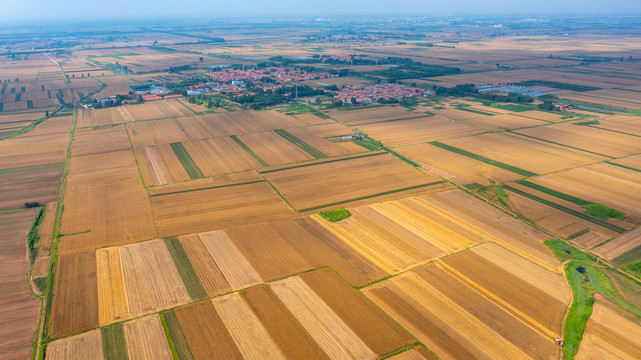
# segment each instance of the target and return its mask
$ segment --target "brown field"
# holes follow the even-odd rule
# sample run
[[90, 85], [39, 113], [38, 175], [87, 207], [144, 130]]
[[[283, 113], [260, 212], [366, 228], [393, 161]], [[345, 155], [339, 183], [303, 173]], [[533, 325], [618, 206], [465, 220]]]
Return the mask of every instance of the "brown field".
[[132, 121], [128, 114], [124, 111], [125, 107], [111, 107], [113, 108], [95, 109], [79, 109], [77, 124], [78, 128], [87, 127], [104, 126], [124, 123]]
[[166, 118], [171, 118], [187, 116], [195, 114], [191, 110], [175, 99], [164, 100], [126, 106], [118, 108], [123, 111], [131, 121], [141, 121]]
[[24, 135], [31, 136], [43, 135], [56, 134], [61, 134], [61, 136], [64, 137], [62, 134], [69, 133], [71, 129], [72, 121], [72, 116], [63, 116], [59, 117], [52, 117], [46, 120], [38, 125], [31, 131]]
[[613, 237], [599, 232], [591, 231], [587, 233], [578, 237], [574, 238], [571, 242], [579, 247], [580, 249], [587, 250], [591, 249], [607, 241]]
[[[390, 314], [442, 359], [482, 357], [487, 356], [497, 359], [532, 358], [557, 358], [559, 349], [553, 342], [570, 299], [569, 288], [565, 285], [564, 302], [547, 294], [544, 290], [468, 250], [400, 276], [390, 281], [375, 285], [365, 291], [366, 295]], [[494, 261], [499, 261], [506, 256], [520, 265], [528, 262], [495, 245], [483, 245], [496, 254]], [[549, 273], [549, 277], [557, 277], [557, 284], [565, 284], [562, 275]], [[543, 283], [542, 279], [530, 275], [537, 285]], [[522, 270], [521, 275], [528, 273]]]
[[340, 143], [333, 143], [316, 134], [313, 130], [313, 127], [305, 127], [303, 128], [287, 129], [288, 132], [321, 152], [327, 156], [330, 157], [345, 155], [355, 152], [363, 152], [365, 149], [361, 147], [354, 147], [355, 151], [348, 151], [346, 148], [342, 147]]
[[50, 337], [54, 339], [96, 328], [99, 324], [99, 309], [97, 288], [96, 259], [95, 252], [89, 251], [58, 256], [58, 267], [56, 273], [49, 333]]
[[4, 169], [0, 170], [0, 208], [4, 209], [22, 207], [25, 202], [33, 202], [46, 203], [56, 200], [59, 194], [62, 174], [62, 164], [55, 164], [50, 164]]
[[183, 143], [185, 148], [205, 176], [209, 177], [223, 174], [232, 173], [253, 169], [261, 167], [260, 163], [231, 139], [226, 137], [212, 139], [192, 141]]
[[212, 354], [225, 354], [226, 359], [243, 359], [233, 340], [217, 312], [211, 300], [207, 300], [175, 309], [175, 313], [193, 355], [196, 360], [203, 359], [210, 359]]
[[608, 131], [588, 126], [579, 126], [569, 123], [558, 124], [542, 127], [518, 130], [517, 133], [576, 148], [611, 157], [620, 157], [641, 152], [641, 142], [639, 142], [637, 137], [630, 135]]
[[300, 148], [276, 133], [271, 131], [267, 132], [255, 133], [239, 135], [238, 138], [268, 164], [272, 166], [309, 160], [313, 160], [315, 158]]
[[169, 360], [173, 359], [162, 324], [158, 315], [153, 315], [137, 319], [124, 323], [124, 329], [128, 353], [131, 360], [143, 359], [165, 359]]
[[427, 116], [419, 118], [406, 120], [383, 121], [383, 122], [358, 125], [359, 129], [388, 146], [395, 146], [439, 140], [475, 134], [483, 131], [476, 127], [470, 126], [461, 121], [453, 121], [441, 116]]
[[414, 145], [406, 146], [395, 149], [401, 154], [423, 165], [426, 169], [431, 170], [448, 179], [462, 184], [477, 183], [486, 186], [491, 184], [490, 180], [498, 183], [502, 183], [521, 178], [521, 175], [487, 164], [429, 144], [418, 144]]
[[535, 173], [546, 173], [597, 162], [604, 159], [604, 157], [589, 154], [564, 147], [512, 134], [492, 133], [469, 137], [442, 141], [442, 143], [461, 149]]
[[409, 116], [413, 114], [406, 109], [399, 106], [384, 106], [379, 107], [375, 107], [345, 111], [338, 110], [334, 109], [328, 112], [332, 118], [341, 122], [346, 122], [363, 120], [396, 116]]
[[335, 120], [322, 118], [312, 113], [302, 113], [304, 114], [300, 114], [290, 115], [292, 116], [301, 122], [306, 125], [314, 125], [331, 124], [335, 124]]
[[409, 345], [415, 342], [414, 338], [359, 292], [353, 288], [335, 272], [328, 268], [299, 275], [300, 277], [329, 307], [378, 357], [382, 356]]
[[375, 359], [376, 355], [367, 345], [303, 280], [297, 277], [293, 277], [270, 284], [271, 289], [306, 330], [317, 342], [330, 358], [351, 359]]
[[114, 245], [154, 238], [154, 227], [148, 198], [135, 166], [108, 171], [103, 173], [92, 173], [83, 175], [69, 176], [66, 189], [66, 193], [63, 203], [64, 209], [61, 222], [61, 233], [67, 234], [82, 233], [62, 238], [60, 243], [59, 253], [64, 253], [86, 249], [94, 249], [107, 245]]
[[258, 181], [263, 181], [264, 179], [254, 171], [245, 171], [247, 172], [242, 172], [209, 178], [200, 179], [181, 183], [169, 184], [161, 186], [150, 187], [147, 190], [150, 196], [154, 197], [163, 194], [178, 192], [185, 192], [203, 189], [213, 188]]
[[425, 175], [392, 155], [385, 154], [334, 162], [305, 167], [288, 169], [265, 174], [265, 178], [274, 185], [290, 204], [297, 209], [307, 209], [355, 200], [386, 192], [439, 181], [438, 178]]
[[641, 228], [637, 228], [633, 230], [617, 237], [606, 243], [592, 250], [596, 254], [608, 260], [611, 260], [641, 245]]
[[181, 182], [190, 180], [190, 177], [174, 151], [169, 144], [136, 149], [136, 153], [139, 160], [140, 168], [145, 184], [154, 185], [162, 185], [175, 182]]
[[119, 150], [92, 154], [79, 156], [71, 156], [69, 164], [69, 176], [73, 177], [79, 175], [95, 174], [131, 168], [136, 166], [136, 161], [131, 150], [127, 149], [128, 150]]
[[125, 127], [121, 125], [105, 129], [96, 130], [86, 129], [75, 132], [72, 148], [72, 157], [101, 153], [105, 152], [130, 149], [131, 148]]
[[[499, 131], [509, 129], [515, 129], [524, 127], [541, 125], [546, 123], [540, 120], [536, 120], [511, 114], [499, 114], [501, 115], [489, 116], [485, 116], [483, 115], [463, 121], [465, 124], [490, 131]], [[479, 111], [487, 112], [487, 108], [484, 108]]]
[[610, 360], [619, 359], [636, 359], [641, 358], [641, 346], [638, 340], [641, 335], [641, 326], [627, 319], [612, 308], [616, 306], [607, 300], [599, 300], [594, 303], [592, 315], [589, 318], [579, 350], [575, 357], [577, 360], [598, 359]]
[[388, 359], [394, 360], [437, 360], [438, 358], [431, 352], [422, 346], [418, 346], [409, 350], [393, 356]]
[[304, 127], [308, 130], [319, 136], [326, 138], [331, 137], [338, 137], [352, 135], [353, 133], [352, 129], [349, 127], [339, 123], [332, 123], [328, 124]]
[[249, 262], [262, 279], [268, 281], [273, 280], [312, 269], [314, 266], [288, 242], [286, 238], [276, 230], [271, 223], [262, 223], [226, 229], [225, 232], [233, 243]]
[[216, 262], [203, 242], [199, 235], [187, 235], [178, 237], [182, 245], [205, 289], [210, 296], [215, 296], [221, 294], [227, 293], [233, 290], [219, 266]]
[[151, 204], [159, 237], [175, 236], [183, 234], [194, 233], [234, 226], [249, 223], [261, 222], [284, 217], [292, 217], [294, 213], [268, 184], [262, 182], [221, 188], [205, 189], [196, 191], [155, 196], [151, 197]]
[[[637, 223], [641, 221], [641, 179], [636, 171], [630, 170], [605, 163], [598, 164], [569, 170], [540, 177], [532, 178], [532, 182], [596, 203], [600, 203], [624, 212], [629, 216], [625, 222], [632, 223]], [[621, 224], [625, 228], [630, 227], [625, 224]], [[610, 220], [619, 224], [618, 220]]]
[[200, 121], [198, 117], [190, 116], [192, 117], [174, 118], [160, 120], [137, 122], [127, 124], [127, 129], [131, 137], [132, 143], [137, 147], [149, 146], [165, 144], [205, 138], [209, 138], [214, 136], [206, 126]]
[[23, 135], [6, 140], [0, 141], [0, 169], [14, 169], [18, 168], [61, 163], [65, 160], [69, 137], [58, 134], [31, 136], [28, 133]]
[[0, 241], [2, 252], [3, 274], [0, 278], [0, 315], [2, 319], [0, 330], [0, 354], [7, 359], [22, 359], [31, 357], [33, 335], [37, 326], [40, 305], [40, 301], [32, 295], [28, 280], [29, 266], [27, 261], [25, 236], [35, 214], [35, 209], [3, 211], [0, 215], [0, 226], [4, 234]]
[[258, 318], [243, 299], [238, 293], [215, 298], [212, 301], [217, 312], [244, 359], [257, 359], [261, 358], [272, 359], [284, 359], [284, 356], [278, 347], [272, 340], [269, 334]]
[[90, 360], [104, 360], [101, 332], [99, 328], [85, 333], [70, 337], [54, 341], [47, 345], [46, 352], [46, 360], [72, 360], [80, 358]]
[[38, 256], [49, 256], [51, 248], [53, 238], [54, 225], [57, 208], [57, 202], [49, 202], [46, 207], [43, 219], [39, 227], [38, 234], [40, 238], [38, 242]]

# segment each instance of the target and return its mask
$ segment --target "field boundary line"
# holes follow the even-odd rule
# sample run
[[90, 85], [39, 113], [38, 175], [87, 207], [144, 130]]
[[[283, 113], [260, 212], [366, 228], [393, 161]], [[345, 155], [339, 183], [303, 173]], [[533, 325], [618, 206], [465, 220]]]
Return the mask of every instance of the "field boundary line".
[[266, 167], [270, 165], [265, 161], [257, 154], [243, 142], [235, 135], [230, 135], [229, 138], [233, 140], [236, 143], [244, 150], [253, 157], [262, 165]]
[[569, 148], [575, 150], [589, 153], [595, 155], [604, 157], [612, 159], [614, 159], [614, 157], [607, 155], [594, 152], [587, 150], [582, 149], [567, 145], [560, 143], [555, 142], [532, 136], [523, 134], [512, 130], [507, 130], [506, 132], [533, 139], [540, 141], [549, 143]]
[[276, 129], [272, 131], [312, 156], [317, 159], [327, 158], [327, 155], [326, 155], [320, 151], [299, 138], [283, 129]]
[[246, 185], [263, 182], [267, 181], [265, 180], [254, 180], [254, 181], [239, 183], [223, 185], [193, 189], [163, 193], [149, 195], [149, 197], [153, 197], [169, 195], [173, 195], [183, 193], [196, 192], [196, 191], [216, 189], [221, 188], [237, 186]]
[[337, 162], [350, 160], [374, 156], [387, 154], [387, 152], [381, 151], [383, 152], [365, 153], [357, 153], [355, 156], [336, 159], [332, 159], [325, 161], [321, 161], [317, 162], [290, 166], [281, 168], [273, 169], [269, 169], [262, 171], [257, 171], [261, 174], [264, 174], [281, 171], [311, 166]]

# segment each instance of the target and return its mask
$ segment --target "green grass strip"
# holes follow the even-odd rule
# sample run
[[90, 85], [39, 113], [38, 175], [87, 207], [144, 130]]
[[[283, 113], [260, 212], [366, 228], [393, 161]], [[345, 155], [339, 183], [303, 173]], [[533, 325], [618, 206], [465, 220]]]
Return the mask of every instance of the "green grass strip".
[[514, 188], [508, 185], [504, 185], [504, 188], [522, 196], [526, 197], [530, 199], [564, 212], [574, 216], [591, 222], [595, 224], [619, 233], [625, 232], [626, 230], [615, 225], [611, 224], [604, 220], [599, 219], [588, 215], [584, 213], [576, 211], [555, 203], [528, 193], [524, 191]]
[[584, 206], [592, 204], [592, 202], [581, 199], [561, 192], [556, 191], [540, 185], [530, 182], [526, 180], [518, 180], [517, 183], [519, 184], [553, 196], [576, 204], [580, 206]]
[[270, 165], [261, 158], [252, 150], [245, 144], [235, 135], [231, 135], [230, 138], [240, 146], [248, 153], [258, 161], [261, 165], [265, 167], [269, 166]]
[[17, 102], [21, 101], [22, 93], [17, 93], [15, 99], [16, 103]]
[[639, 169], [616, 163], [610, 161], [606, 161], [606, 163], [623, 168], [634, 171], [641, 172], [641, 169]]
[[166, 339], [172, 355], [173, 360], [179, 360], [179, 357], [177, 352], [167, 324], [164, 314], [162, 312], [158, 314], [165, 334]]
[[104, 358], [112, 360], [127, 360], [129, 359], [123, 323], [118, 323], [101, 328]]
[[536, 176], [537, 174], [529, 171], [512, 166], [508, 164], [493, 160], [480, 155], [476, 154], [448, 145], [435, 141], [429, 143], [442, 149], [446, 150], [462, 155], [500, 168], [525, 176]]
[[172, 149], [178, 158], [185, 169], [189, 176], [193, 180], [203, 178], [205, 177], [199, 168], [195, 163], [187, 151], [184, 147], [182, 143], [171, 143], [170, 145]]
[[330, 163], [350, 160], [369, 157], [372, 156], [377, 156], [386, 154], [384, 151], [379, 153], [372, 153], [360, 155], [352, 157], [336, 159], [325, 161], [311, 163], [303, 164], [287, 167], [269, 170], [261, 171], [260, 174], [265, 174], [273, 172], [283, 171], [292, 169], [318, 165]]
[[184, 360], [194, 360], [194, 358], [183, 332], [181, 327], [173, 310], [167, 310], [162, 313], [166, 322], [167, 328], [173, 341], [177, 354], [179, 359]]
[[290, 142], [306, 152], [310, 155], [317, 159], [327, 158], [327, 155], [326, 155], [312, 146], [283, 129], [277, 129], [273, 131]]
[[509, 104], [501, 105], [503, 104], [499, 104], [497, 105], [492, 105], [492, 107], [509, 111], [514, 112], [523, 112], [535, 110], [534, 108], [522, 105], [514, 104]]
[[34, 107], [33, 102], [32, 100], [27, 100], [27, 107], [28, 109], [32, 109]]
[[382, 196], [396, 193], [411, 190], [417, 189], [434, 185], [444, 183], [447, 181], [438, 181], [436, 182], [428, 183], [414, 186], [410, 187], [404, 188], [388, 191], [366, 196], [351, 199], [333, 203], [323, 205], [305, 209], [298, 210], [296, 211], [303, 212], [318, 210], [324, 208], [331, 207], [348, 203], [367, 199]]
[[612, 260], [613, 263], [617, 265], [621, 265], [626, 264], [637, 261], [641, 259], [641, 245], [640, 245], [616, 257]]
[[176, 101], [181, 104], [192, 112], [192, 113], [197, 114], [197, 112], [192, 109], [186, 104], [183, 102], [179, 100]]
[[365, 137], [363, 141], [357, 138], [352, 140], [351, 141], [356, 144], [365, 148], [371, 151], [379, 150], [382, 146], [380, 142], [372, 139], [368, 137]]
[[406, 157], [399, 154], [393, 150], [387, 147], [383, 147], [382, 149], [387, 152], [405, 162], [415, 167], [421, 167], [421, 165], [417, 163]]
[[26, 91], [25, 87], [21, 87], [21, 93], [25, 93]]
[[178, 238], [174, 237], [164, 239], [165, 244], [179, 273], [187, 291], [192, 300], [195, 301], [206, 298], [208, 295], [197, 274], [184, 249]]
[[482, 111], [468, 108], [460, 106], [461, 107], [456, 107], [456, 109], [472, 113], [488, 116], [494, 116], [497, 114]]
[[178, 194], [185, 193], [200, 191], [214, 189], [229, 187], [236, 186], [246, 185], [251, 184], [265, 182], [264, 180], [255, 180], [257, 181], [252, 181], [248, 182], [232, 184], [216, 186], [202, 188], [186, 190], [172, 192], [157, 194], [153, 194], [149, 196], [151, 197], [162, 196]]

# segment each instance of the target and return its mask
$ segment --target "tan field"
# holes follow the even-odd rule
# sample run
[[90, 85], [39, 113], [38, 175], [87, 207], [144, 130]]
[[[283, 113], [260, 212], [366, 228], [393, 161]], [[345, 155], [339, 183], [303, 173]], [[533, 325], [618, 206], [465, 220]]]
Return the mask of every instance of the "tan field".
[[79, 111], [77, 126], [80, 128], [85, 127], [92, 127], [119, 124], [132, 121], [127, 112], [125, 112], [124, 107], [112, 107], [114, 108], [96, 109], [83, 109]]
[[138, 359], [165, 359], [169, 360], [173, 358], [168, 345], [164, 330], [158, 315], [152, 315], [146, 317], [140, 318], [124, 323], [124, 330], [129, 358], [133, 360]]
[[611, 260], [629, 251], [641, 246], [641, 228], [637, 228], [629, 232], [619, 236], [604, 244], [594, 249], [593, 252], [606, 259]]
[[[358, 200], [376, 194], [438, 182], [438, 178], [425, 175], [392, 155], [384, 154], [334, 162], [306, 167], [295, 168], [272, 172], [265, 174], [265, 178], [297, 209], [309, 209], [339, 203]], [[343, 174], [339, 177], [334, 174]], [[390, 179], [395, 179], [391, 183]]]
[[73, 145], [72, 146], [72, 157], [95, 154], [112, 151], [123, 150], [128, 150], [131, 148], [125, 127], [121, 125], [104, 129], [95, 130], [89, 129], [85, 129], [75, 132]]
[[340, 143], [333, 143], [316, 134], [313, 130], [314, 127], [305, 127], [303, 128], [299, 128], [287, 129], [288, 132], [309, 145], [318, 150], [328, 157], [332, 157], [346, 155], [357, 151], [349, 151], [342, 147]]
[[104, 358], [102, 344], [102, 338], [100, 329], [97, 329], [78, 335], [58, 340], [51, 343], [47, 347], [46, 360], [69, 360], [81, 358], [91, 360], [103, 360]]
[[262, 132], [240, 135], [237, 137], [270, 166], [280, 165], [314, 159], [314, 157], [284, 138], [274, 132]]
[[254, 169], [261, 166], [259, 162], [231, 139], [226, 137], [212, 139], [192, 141], [183, 143], [184, 146], [204, 175], [208, 177]]

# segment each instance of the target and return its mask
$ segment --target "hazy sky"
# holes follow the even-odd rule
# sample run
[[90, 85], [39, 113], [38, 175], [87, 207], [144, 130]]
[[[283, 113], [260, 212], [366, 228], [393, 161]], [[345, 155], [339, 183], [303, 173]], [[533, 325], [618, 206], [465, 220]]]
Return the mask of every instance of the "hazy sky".
[[641, 0], [541, 0], [533, 1], [511, 0], [333, 0], [317, 0], [313, 1], [297, 0], [232, 0], [218, 1], [196, 0], [179, 1], [173, 0], [114, 0], [93, 2], [84, 0], [0, 0], [0, 20], [26, 20], [99, 19], [197, 16], [200, 17], [313, 16], [350, 15], [413, 15], [418, 16], [468, 14], [517, 14], [521, 15], [552, 14], [641, 14]]

